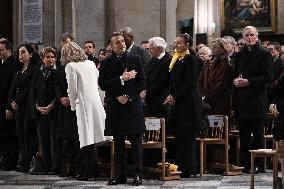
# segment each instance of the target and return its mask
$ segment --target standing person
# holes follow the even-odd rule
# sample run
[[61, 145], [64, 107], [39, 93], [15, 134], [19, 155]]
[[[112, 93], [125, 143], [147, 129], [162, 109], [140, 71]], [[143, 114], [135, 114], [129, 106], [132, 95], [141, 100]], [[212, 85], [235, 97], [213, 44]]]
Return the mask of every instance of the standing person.
[[95, 43], [92, 41], [85, 41], [84, 44], [84, 49], [85, 53], [88, 57], [88, 61], [89, 60], [93, 61], [96, 65], [98, 68], [99, 60], [99, 59], [95, 57], [96, 50]]
[[143, 159], [142, 136], [145, 130], [144, 118], [143, 113], [140, 96], [140, 93], [143, 89], [145, 80], [144, 71], [139, 57], [127, 52], [125, 42], [121, 33], [114, 33], [111, 37], [111, 45], [113, 50], [112, 54], [102, 61], [100, 69], [99, 85], [102, 90], [106, 91], [106, 126], [105, 135], [109, 135], [114, 137], [115, 159], [116, 163], [115, 163], [117, 172], [115, 178], [109, 181], [109, 185], [123, 184], [127, 182], [125, 159], [125, 143], [126, 137], [131, 142], [135, 176], [133, 181], [133, 185], [142, 185]]
[[142, 93], [142, 98], [144, 95], [146, 99], [145, 116], [152, 117], [161, 117], [166, 119], [168, 117], [166, 108], [163, 104], [164, 100], [168, 94], [168, 87], [170, 82], [170, 78], [169, 67], [171, 60], [171, 56], [166, 50], [167, 45], [164, 39], [160, 37], [154, 37], [149, 40], [149, 51], [152, 57], [147, 70], [146, 71], [146, 86]]
[[122, 28], [120, 31], [123, 35], [125, 42], [127, 51], [135, 55], [138, 55], [140, 58], [144, 67], [144, 69], [146, 68], [148, 64], [151, 59], [151, 57], [148, 51], [145, 49], [141, 47], [135, 45], [134, 42], [134, 34], [131, 28], [129, 27], [124, 27], [126, 28]]
[[12, 55], [12, 43], [7, 40], [2, 40], [0, 43], [0, 101], [0, 151], [3, 156], [0, 166], [3, 170], [10, 170], [16, 168], [17, 161], [18, 157], [17, 150], [17, 141], [16, 132], [12, 109], [8, 102], [8, 98], [9, 92], [11, 86], [13, 75], [15, 72], [15, 67], [14, 58]]
[[218, 38], [212, 41], [212, 54], [213, 60], [210, 60], [204, 67], [199, 77], [199, 87], [201, 95], [205, 97], [204, 102], [208, 103], [211, 107], [211, 114], [223, 115], [230, 116], [231, 108], [231, 92], [233, 77], [233, 72], [232, 67], [229, 62], [228, 49], [227, 41], [222, 38]]
[[19, 151], [19, 158], [17, 167], [17, 171], [22, 172], [28, 172], [30, 163], [32, 158], [35, 154], [37, 150], [37, 142], [36, 128], [34, 124], [30, 124], [28, 120], [28, 111], [26, 111], [28, 103], [28, 95], [30, 91], [31, 81], [32, 81], [32, 77], [34, 70], [32, 66], [39, 63], [34, 63], [33, 54], [33, 48], [27, 44], [22, 44], [18, 49], [18, 61], [21, 63], [20, 68], [22, 69], [15, 74], [12, 85], [10, 89], [9, 96], [9, 102], [15, 114], [16, 126], [18, 139]]
[[59, 173], [59, 151], [57, 133], [57, 110], [56, 89], [55, 84], [57, 76], [56, 59], [56, 51], [51, 47], [45, 47], [41, 52], [41, 56], [42, 64], [40, 68], [36, 70], [34, 74], [30, 92], [32, 117], [36, 121], [37, 125], [37, 131], [39, 142], [41, 149], [41, 153], [43, 160], [43, 171], [39, 174], [46, 174], [53, 175]]
[[165, 99], [164, 104], [169, 104], [174, 106], [174, 116], [172, 120], [174, 123], [174, 133], [176, 149], [176, 154], [177, 162], [179, 167], [182, 172], [181, 176], [184, 177], [196, 176], [197, 172], [196, 142], [196, 138], [198, 125], [201, 118], [201, 98], [198, 92], [197, 86], [198, 70], [198, 64], [194, 55], [190, 54], [189, 49], [192, 45], [193, 42], [191, 36], [186, 33], [185, 34], [181, 34], [176, 38], [174, 42], [175, 48], [175, 52], [171, 61], [170, 66], [171, 82], [170, 95]]
[[66, 77], [68, 85], [67, 91], [70, 102], [71, 110], [76, 112], [78, 129], [81, 152], [79, 174], [77, 178], [79, 180], [87, 180], [98, 175], [97, 164], [94, 144], [102, 142], [112, 138], [104, 136], [105, 118], [105, 113], [99, 94], [97, 82], [99, 73], [95, 65], [92, 61], [87, 60], [87, 57], [82, 49], [74, 42], [69, 42], [62, 47], [61, 62], [65, 65]]
[[[268, 110], [267, 87], [272, 80], [273, 73], [272, 68], [273, 60], [271, 54], [265, 49], [260, 46], [258, 38], [258, 32], [256, 28], [252, 26], [248, 26], [243, 29], [243, 36], [245, 40], [245, 47], [235, 56], [234, 82], [235, 88], [232, 96], [233, 108], [235, 115], [239, 123], [239, 128], [241, 148], [241, 162], [244, 167], [244, 172], [248, 172], [250, 169], [250, 160], [249, 149], [251, 149], [250, 143], [248, 141], [251, 137], [251, 133], [253, 133], [254, 145], [253, 149], [259, 149], [264, 148], [264, 121], [265, 115]], [[256, 159], [257, 171], [263, 172], [263, 159]]]

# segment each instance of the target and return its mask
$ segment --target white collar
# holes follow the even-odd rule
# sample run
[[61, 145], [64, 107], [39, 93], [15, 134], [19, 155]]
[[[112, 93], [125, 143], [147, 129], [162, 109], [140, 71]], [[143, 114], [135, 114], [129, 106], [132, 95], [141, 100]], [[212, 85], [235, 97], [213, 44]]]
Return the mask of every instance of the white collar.
[[162, 59], [165, 54], [165, 52], [163, 52], [156, 58], [160, 60], [161, 59]]
[[129, 52], [130, 52], [134, 44], [134, 41], [127, 50]]

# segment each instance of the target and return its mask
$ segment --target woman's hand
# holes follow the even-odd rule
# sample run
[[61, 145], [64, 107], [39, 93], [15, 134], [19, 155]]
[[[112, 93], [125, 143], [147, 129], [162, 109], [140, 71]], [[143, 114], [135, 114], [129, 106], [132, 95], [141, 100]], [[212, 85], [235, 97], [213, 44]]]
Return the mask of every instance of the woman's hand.
[[163, 105], [169, 104], [170, 105], [174, 105], [175, 103], [175, 99], [171, 96], [173, 95], [169, 95], [165, 100], [163, 103]]

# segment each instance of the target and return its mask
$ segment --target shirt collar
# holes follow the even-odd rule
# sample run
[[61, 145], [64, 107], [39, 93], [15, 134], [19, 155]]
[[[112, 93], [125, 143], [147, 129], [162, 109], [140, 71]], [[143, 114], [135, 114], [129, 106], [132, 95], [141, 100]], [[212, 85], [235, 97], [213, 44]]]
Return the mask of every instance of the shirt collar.
[[165, 52], [163, 52], [156, 58], [160, 60], [161, 59], [162, 59], [165, 54]]
[[134, 44], [134, 41], [127, 50], [129, 52], [130, 52]]

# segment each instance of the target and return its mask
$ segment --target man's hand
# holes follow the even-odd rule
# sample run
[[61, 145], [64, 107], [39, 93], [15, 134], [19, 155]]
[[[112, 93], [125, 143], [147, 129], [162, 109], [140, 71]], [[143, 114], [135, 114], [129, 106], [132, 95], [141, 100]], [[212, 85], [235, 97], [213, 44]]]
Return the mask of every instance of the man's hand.
[[39, 111], [42, 115], [46, 115], [47, 114], [46, 109], [46, 107], [36, 107], [37, 111]]
[[13, 112], [9, 110], [6, 110], [6, 119], [10, 120], [11, 118], [12, 120]]
[[141, 99], [142, 98], [145, 98], [146, 94], [146, 90], [143, 90], [140, 94]]
[[124, 104], [126, 104], [128, 100], [129, 100], [127, 96], [123, 95], [124, 96], [118, 96], [117, 99], [119, 102], [119, 103]]
[[274, 116], [278, 116], [279, 114], [278, 110], [277, 109], [276, 104], [270, 104], [269, 109], [270, 111]]
[[169, 95], [165, 100], [163, 103], [163, 105], [169, 104], [170, 105], [174, 105], [175, 103], [175, 99], [171, 96], [173, 95]]
[[237, 78], [233, 80], [235, 81], [233, 81], [236, 87], [240, 88], [241, 87], [249, 86], [249, 84], [248, 80], [240, 77]]
[[60, 100], [61, 104], [65, 107], [69, 107], [70, 105], [70, 101], [68, 97], [61, 97]]
[[127, 69], [128, 68], [126, 68], [122, 76], [122, 80], [125, 81], [129, 81], [127, 80], [134, 79], [136, 76], [137, 72], [134, 70], [128, 72]]

